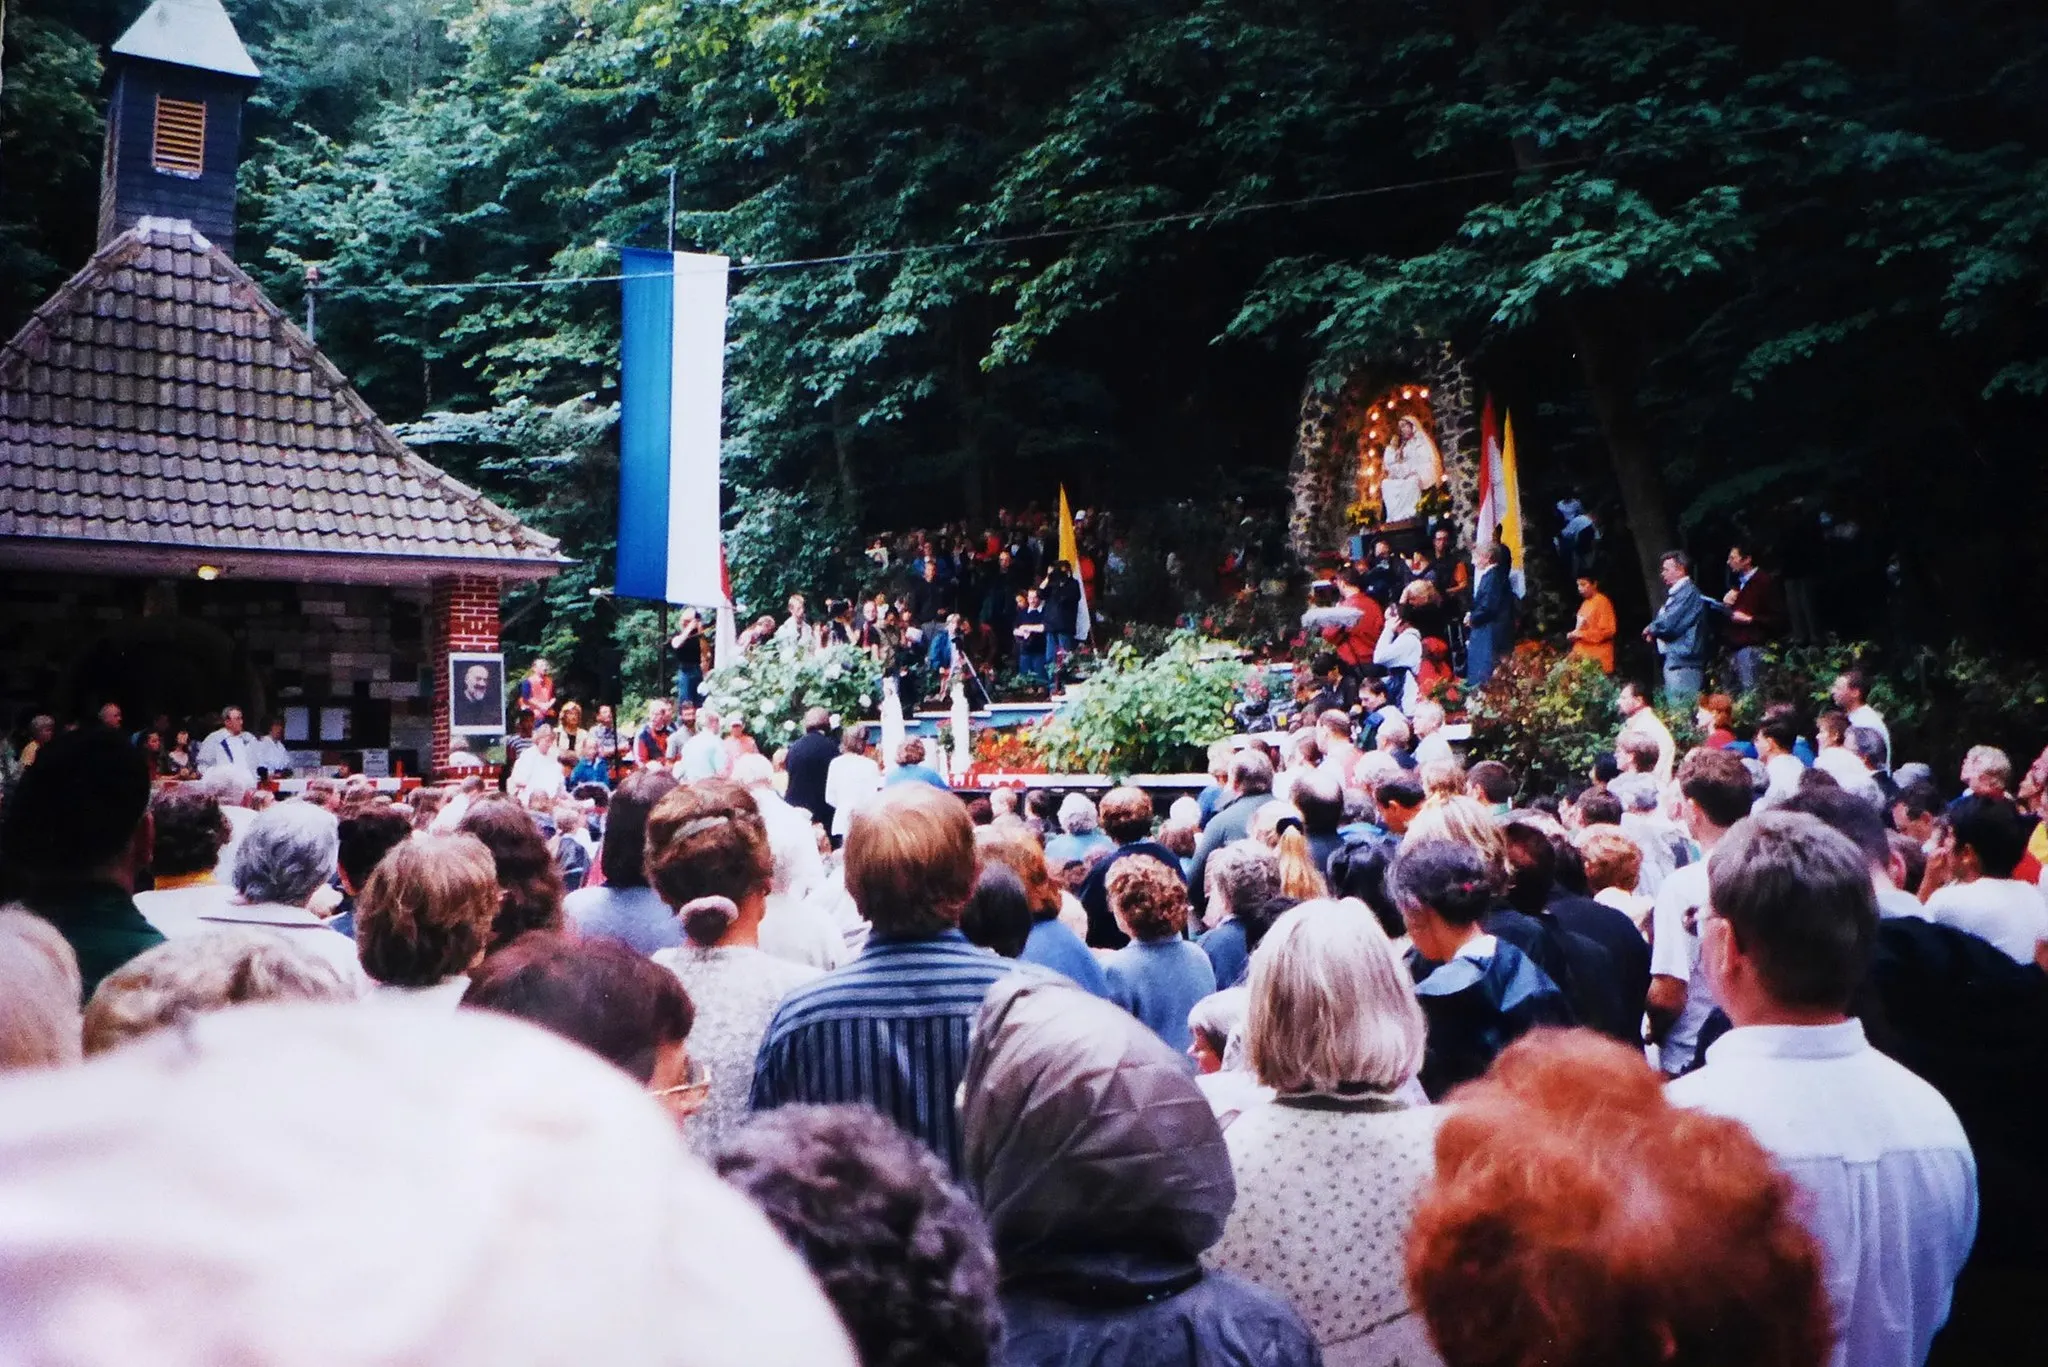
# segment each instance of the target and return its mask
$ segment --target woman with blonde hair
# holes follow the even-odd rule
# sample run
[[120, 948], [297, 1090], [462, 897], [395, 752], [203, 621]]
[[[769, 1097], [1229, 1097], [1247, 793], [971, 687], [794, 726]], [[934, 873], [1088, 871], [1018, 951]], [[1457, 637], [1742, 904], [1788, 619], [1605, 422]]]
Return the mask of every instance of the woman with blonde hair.
[[1489, 870], [1505, 878], [1505, 844], [1499, 825], [1485, 808], [1467, 795], [1430, 796], [1404, 833], [1404, 844], [1436, 839], [1448, 839], [1467, 846], [1479, 854]]
[[1252, 818], [1252, 835], [1278, 855], [1280, 870], [1280, 894], [1304, 901], [1329, 895], [1327, 882], [1313, 855], [1302, 815], [1291, 803], [1272, 802], [1258, 810]]
[[1403, 1249], [1414, 1210], [1430, 1172], [1441, 1111], [1427, 1104], [1416, 1081], [1425, 1053], [1425, 1019], [1409, 975], [1375, 916], [1359, 901], [1308, 901], [1279, 918], [1252, 959], [1244, 1040], [1250, 1071], [1275, 1094], [1271, 1105], [1248, 1107], [1224, 1132], [1239, 1195], [1223, 1235], [1205, 1260], [1282, 1296], [1301, 1312], [1321, 1346], [1325, 1364], [1359, 1367], [1430, 1361], [1426, 1331], [1410, 1305], [1404, 1286]]
[[583, 739], [591, 734], [584, 726], [583, 710], [579, 702], [568, 701], [561, 704], [556, 730], [556, 757], [561, 764], [566, 778], [583, 760]]

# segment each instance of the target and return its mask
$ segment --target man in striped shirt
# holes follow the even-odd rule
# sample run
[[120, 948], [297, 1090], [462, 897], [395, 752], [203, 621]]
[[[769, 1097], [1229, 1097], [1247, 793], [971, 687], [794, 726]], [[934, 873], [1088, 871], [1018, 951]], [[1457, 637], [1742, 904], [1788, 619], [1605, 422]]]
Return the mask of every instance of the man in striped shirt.
[[844, 847], [846, 887], [873, 928], [865, 950], [854, 962], [791, 993], [777, 1009], [759, 1051], [750, 1102], [757, 1111], [791, 1103], [865, 1103], [932, 1148], [958, 1177], [963, 1168], [955, 1095], [965, 1070], [970, 1030], [989, 986], [1011, 970], [1012, 963], [969, 944], [957, 923], [975, 883], [976, 865], [973, 828], [964, 803], [952, 795], [918, 783], [889, 788], [854, 814]]

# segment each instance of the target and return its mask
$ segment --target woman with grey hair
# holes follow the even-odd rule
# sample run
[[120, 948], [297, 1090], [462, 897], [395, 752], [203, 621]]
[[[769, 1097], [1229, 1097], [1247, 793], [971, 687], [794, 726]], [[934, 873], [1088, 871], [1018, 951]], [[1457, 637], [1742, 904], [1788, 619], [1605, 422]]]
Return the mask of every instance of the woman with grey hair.
[[152, 922], [167, 939], [203, 934], [234, 926], [255, 927], [280, 933], [334, 966], [353, 995], [365, 985], [353, 942], [329, 927], [308, 906], [336, 871], [339, 848], [338, 819], [324, 808], [302, 800], [284, 801], [254, 816], [240, 840], [232, 868], [233, 897], [221, 901], [164, 909]]
[[1188, 1051], [1196, 1064], [1196, 1081], [1221, 1125], [1227, 1127], [1243, 1111], [1271, 1100], [1274, 1092], [1252, 1076], [1246, 1059], [1244, 1029], [1249, 1006], [1249, 990], [1242, 986], [1217, 991], [1197, 1002], [1189, 1012], [1188, 1024], [1192, 1042]]
[[1047, 864], [1055, 873], [1072, 863], [1085, 864], [1096, 855], [1109, 853], [1117, 848], [1117, 842], [1101, 831], [1098, 811], [1094, 802], [1084, 794], [1076, 792], [1065, 795], [1058, 810], [1058, 820], [1061, 833], [1049, 838], [1046, 843]]
[[1205, 1260], [1285, 1298], [1304, 1315], [1331, 1367], [1435, 1362], [1424, 1325], [1409, 1304], [1404, 1281], [1404, 1246], [1417, 1201], [1431, 1171], [1440, 1110], [1427, 1104], [1416, 1082], [1424, 1054], [1426, 1023], [1409, 974], [1375, 916], [1361, 902], [1324, 899], [1303, 903], [1277, 920], [1252, 958], [1244, 1049], [1254, 1077], [1275, 1093], [1271, 1104], [1246, 1109], [1224, 1133], [1239, 1194], [1223, 1236]]
[[230, 834], [220, 853], [216, 876], [217, 881], [225, 883], [233, 867], [236, 848], [256, 814], [251, 802], [252, 796], [259, 791], [259, 782], [253, 772], [236, 764], [219, 764], [203, 772], [194, 787], [197, 792], [215, 800], [228, 823]]
[[1258, 916], [1265, 904], [1281, 893], [1280, 861], [1275, 850], [1257, 840], [1243, 840], [1220, 847], [1210, 858], [1204, 870], [1207, 898], [1204, 924], [1210, 928], [1197, 941], [1211, 961], [1219, 988], [1235, 986], [1244, 975], [1253, 946], [1253, 932], [1264, 927]]
[[171, 940], [134, 958], [99, 983], [84, 1014], [83, 1045], [89, 1056], [208, 1012], [265, 1001], [350, 1001], [356, 995], [351, 984], [327, 961], [283, 933], [256, 929], [225, 928], [210, 933]]

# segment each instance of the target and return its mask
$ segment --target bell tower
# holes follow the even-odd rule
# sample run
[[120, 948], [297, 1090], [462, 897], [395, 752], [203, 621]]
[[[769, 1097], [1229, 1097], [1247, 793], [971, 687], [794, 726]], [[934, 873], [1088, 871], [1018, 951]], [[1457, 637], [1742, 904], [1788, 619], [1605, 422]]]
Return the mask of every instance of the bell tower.
[[107, 59], [113, 87], [107, 121], [98, 235], [101, 245], [147, 216], [184, 220], [232, 257], [242, 106], [260, 75], [220, 0], [155, 0], [113, 46]]

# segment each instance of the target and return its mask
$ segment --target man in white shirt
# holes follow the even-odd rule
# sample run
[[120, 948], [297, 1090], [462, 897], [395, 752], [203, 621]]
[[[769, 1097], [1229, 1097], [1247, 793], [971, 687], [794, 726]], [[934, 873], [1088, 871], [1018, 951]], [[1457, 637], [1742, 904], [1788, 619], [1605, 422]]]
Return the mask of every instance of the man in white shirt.
[[1446, 720], [1442, 706], [1434, 701], [1425, 700], [1417, 704], [1412, 721], [1412, 728], [1417, 738], [1413, 756], [1418, 766], [1440, 760], [1454, 760], [1456, 757], [1447, 739], [1441, 733]]
[[1622, 805], [1624, 812], [1636, 809], [1635, 801], [1637, 793], [1648, 793], [1654, 800], [1663, 790], [1663, 781], [1657, 778], [1655, 771], [1661, 756], [1654, 738], [1641, 732], [1630, 733], [1625, 731], [1617, 740], [1615, 756], [1620, 772], [1608, 784], [1608, 790]]
[[1649, 738], [1657, 746], [1657, 759], [1652, 771], [1661, 786], [1672, 779], [1676, 760], [1676, 743], [1671, 733], [1656, 713], [1643, 686], [1634, 680], [1622, 684], [1617, 705], [1625, 720], [1616, 741], [1617, 753], [1625, 738], [1639, 735]]
[[835, 846], [843, 844], [853, 813], [882, 790], [882, 774], [880, 764], [870, 756], [866, 727], [855, 723], [842, 734], [841, 752], [828, 765], [825, 783], [825, 802], [833, 811], [831, 831]]
[[234, 765], [253, 774], [258, 766], [254, 756], [255, 738], [245, 734], [243, 711], [238, 707], [230, 706], [223, 711], [221, 727], [210, 733], [202, 741], [197, 759], [198, 768], [205, 770], [224, 764]]
[[1706, 856], [1751, 809], [1752, 791], [1748, 769], [1737, 756], [1725, 750], [1702, 748], [1691, 751], [1678, 771], [1683, 820], [1702, 850], [1702, 858], [1672, 872], [1659, 886], [1653, 911], [1652, 972], [1647, 1005], [1651, 1039], [1660, 1046], [1659, 1065], [1669, 1077], [1684, 1073], [1694, 1062], [1700, 1029], [1717, 1003], [1700, 955], [1697, 918], [1707, 899]]
[[681, 748], [677, 777], [685, 781], [695, 781], [724, 776], [730, 765], [721, 734], [722, 720], [717, 713], [705, 707], [698, 714], [696, 731]]
[[560, 762], [555, 755], [555, 734], [552, 725], [542, 723], [534, 729], [532, 744], [521, 753], [507, 780], [507, 791], [522, 802], [536, 794], [552, 797], [562, 796], [565, 790], [564, 777]]
[[2048, 961], [2048, 901], [2037, 886], [2011, 877], [2024, 855], [2028, 831], [2016, 808], [2007, 800], [1967, 795], [1949, 807], [1949, 827], [1930, 856], [1920, 889], [1921, 913], [1928, 920], [1979, 936], [2021, 964]]
[[1843, 712], [1830, 710], [1821, 714], [1816, 721], [1817, 752], [1814, 767], [1832, 777], [1842, 789], [1875, 805], [1883, 800], [1875, 779], [1861, 755], [1849, 743], [1851, 726]]
[[1810, 815], [1774, 812], [1756, 815], [1728, 834], [1710, 860], [1710, 908], [1701, 919], [1704, 962], [1733, 1029], [1713, 1044], [1705, 1068], [1668, 1086], [1673, 1103], [1741, 1121], [1775, 1158], [1805, 1196], [1802, 1219], [1820, 1247], [1836, 1336], [1832, 1367], [1920, 1367], [1949, 1311], [1953, 1284], [1972, 1246], [1978, 1217], [1976, 1170], [1970, 1147], [1954, 1111], [1934, 1088], [1873, 1048], [1846, 1007], [1864, 977], [1876, 936], [1877, 917], [1867, 860], [1849, 840]]
[[1767, 787], [1757, 805], [1762, 808], [1774, 807], [1799, 791], [1807, 768], [1793, 752], [1797, 742], [1797, 725], [1789, 713], [1768, 714], [1756, 730], [1755, 745], [1767, 777]]
[[1322, 713], [1318, 720], [1317, 737], [1324, 757], [1318, 769], [1337, 778], [1341, 786], [1348, 783], [1353, 769], [1361, 753], [1352, 739], [1351, 720], [1348, 713], [1340, 709], [1330, 709]]
[[256, 739], [251, 746], [251, 760], [257, 771], [275, 777], [287, 774], [291, 767], [291, 758], [283, 740], [285, 726], [282, 718], [274, 718], [266, 735]]
[[1891, 740], [1888, 727], [1882, 715], [1867, 702], [1868, 678], [1861, 669], [1852, 669], [1838, 676], [1831, 687], [1831, 699], [1836, 707], [1846, 714], [1850, 726], [1871, 728], [1883, 737], [1885, 746], [1883, 763], [1887, 769], [1891, 767]]
[[1902, 889], [1906, 874], [1905, 861], [1895, 853], [1880, 809], [1841, 789], [1818, 785], [1805, 788], [1776, 810], [1810, 815], [1851, 841], [1868, 862], [1875, 903], [1881, 919], [1922, 915], [1919, 899]]
[[1423, 662], [1422, 641], [1419, 631], [1404, 620], [1399, 604], [1394, 604], [1387, 609], [1382, 632], [1373, 654], [1373, 663], [1386, 669], [1403, 671], [1400, 697], [1395, 700], [1403, 714], [1411, 714], [1420, 698], [1420, 691], [1416, 676]]
[[805, 598], [799, 594], [790, 597], [787, 602], [788, 616], [775, 630], [773, 638], [777, 643], [792, 647], [809, 647], [815, 644], [815, 634], [807, 619]]

